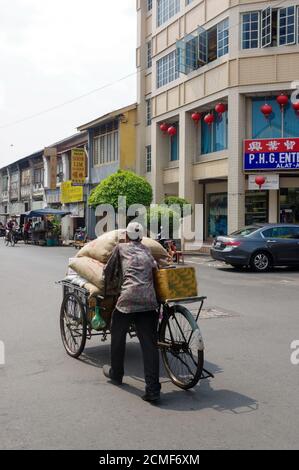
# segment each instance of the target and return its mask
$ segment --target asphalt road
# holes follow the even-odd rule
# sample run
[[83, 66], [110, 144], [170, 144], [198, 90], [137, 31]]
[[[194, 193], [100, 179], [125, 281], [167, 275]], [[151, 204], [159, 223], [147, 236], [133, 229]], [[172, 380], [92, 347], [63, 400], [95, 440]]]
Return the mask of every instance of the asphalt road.
[[102, 366], [109, 361], [109, 344], [94, 340], [88, 344], [82, 360], [74, 360], [66, 356], [61, 343], [59, 329], [59, 311], [62, 291], [53, 283], [64, 276], [68, 259], [75, 251], [71, 249], [43, 248], [19, 245], [14, 248], [6, 248], [0, 239], [0, 340], [4, 341], [6, 349], [6, 364], [0, 368], [0, 448], [5, 449], [224, 449], [256, 449], [267, 448], [293, 449], [299, 447], [299, 366], [291, 365], [291, 342], [299, 338], [299, 318], [298, 305], [299, 271], [282, 269], [260, 275], [249, 272], [236, 272], [213, 262], [208, 258], [189, 258], [190, 262], [197, 267], [201, 293], [208, 296], [207, 309], [200, 323], [206, 346], [206, 365], [215, 375], [215, 379], [203, 382], [191, 392], [180, 391], [171, 384], [162, 369], [163, 398], [160, 406], [154, 407], [140, 400], [144, 386], [139, 343], [129, 342], [127, 349], [125, 387], [121, 389], [108, 384], [102, 373]]

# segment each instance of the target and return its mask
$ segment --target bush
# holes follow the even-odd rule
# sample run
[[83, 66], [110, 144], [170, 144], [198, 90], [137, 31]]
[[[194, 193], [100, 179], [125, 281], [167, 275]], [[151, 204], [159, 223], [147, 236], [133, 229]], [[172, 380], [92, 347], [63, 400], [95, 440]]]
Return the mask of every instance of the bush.
[[127, 208], [134, 204], [140, 204], [149, 207], [152, 201], [153, 197], [152, 187], [145, 178], [141, 177], [130, 171], [119, 170], [118, 172], [110, 176], [104, 180], [92, 191], [88, 201], [90, 206], [95, 208], [100, 205], [105, 204], [109, 204], [113, 206], [116, 211], [118, 208], [118, 198], [122, 196], [126, 197]]
[[186, 199], [175, 196], [169, 196], [165, 198], [164, 202], [167, 206], [178, 205], [182, 208], [180, 209], [183, 210], [183, 206], [185, 205], [189, 205], [190, 204]]
[[166, 227], [164, 220], [166, 217], [169, 221], [169, 238], [173, 238], [174, 234], [174, 228], [178, 229], [180, 222], [180, 214], [171, 210], [171, 209], [164, 205], [158, 205], [151, 207], [148, 211], [148, 226], [150, 229], [150, 222], [153, 220], [158, 221], [158, 229], [160, 232], [161, 226], [165, 231]]

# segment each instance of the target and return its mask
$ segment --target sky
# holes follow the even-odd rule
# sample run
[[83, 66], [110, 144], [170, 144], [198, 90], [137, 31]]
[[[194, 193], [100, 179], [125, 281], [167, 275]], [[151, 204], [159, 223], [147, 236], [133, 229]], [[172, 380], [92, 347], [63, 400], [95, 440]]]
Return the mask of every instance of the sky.
[[[136, 0], [41, 0], [0, 0], [0, 167], [29, 155], [75, 133], [77, 127], [108, 112], [136, 101], [136, 33], [137, 29], [136, 14]], [[20, 121], [112, 83], [112, 85], [62, 107], [16, 124]], [[114, 82], [131, 74], [132, 76], [118, 83]]]

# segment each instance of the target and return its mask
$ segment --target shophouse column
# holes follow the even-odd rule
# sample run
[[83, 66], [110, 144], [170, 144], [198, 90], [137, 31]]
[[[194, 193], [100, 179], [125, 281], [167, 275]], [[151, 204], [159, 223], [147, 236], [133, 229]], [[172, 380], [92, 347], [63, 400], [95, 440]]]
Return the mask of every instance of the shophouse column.
[[245, 178], [243, 170], [243, 142], [246, 136], [245, 132], [246, 124], [246, 101], [244, 96], [239, 94], [237, 90], [230, 90], [228, 97], [228, 139], [229, 155], [228, 188], [228, 232], [231, 233], [245, 225]]
[[170, 151], [169, 142], [170, 139], [163, 134], [157, 124], [153, 123], [152, 126], [152, 175], [153, 195], [153, 199], [154, 203], [161, 203], [163, 200], [165, 195], [163, 178], [164, 176], [164, 170], [167, 166], [169, 161], [169, 155]]

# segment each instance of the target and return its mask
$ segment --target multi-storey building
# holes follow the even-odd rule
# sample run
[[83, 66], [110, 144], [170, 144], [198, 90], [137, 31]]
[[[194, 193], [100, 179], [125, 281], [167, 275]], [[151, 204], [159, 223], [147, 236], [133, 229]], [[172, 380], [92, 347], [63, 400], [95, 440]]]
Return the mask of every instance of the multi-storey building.
[[[119, 170], [119, 169], [137, 171], [136, 146], [136, 135], [137, 105], [133, 104], [111, 112], [79, 127], [78, 130], [88, 134], [88, 195], [104, 179]], [[89, 237], [94, 238], [96, 221], [94, 208], [89, 207], [87, 213], [87, 225]]]
[[31, 210], [41, 209], [44, 205], [44, 178], [43, 155], [43, 151], [39, 151], [14, 163], [0, 170], [0, 212], [3, 223], [10, 215], [18, 215]]
[[[138, 32], [137, 64], [138, 70], [138, 151], [141, 156], [140, 171], [147, 175], [153, 186], [156, 202], [160, 202], [165, 195], [178, 195], [192, 202], [204, 204], [205, 239], [209, 239], [219, 234], [225, 234], [253, 222], [299, 222], [299, 153], [295, 152], [298, 142], [293, 139], [299, 136], [298, 102], [294, 107], [290, 98], [299, 77], [299, 2], [295, 0], [277, 1], [247, 0], [137, 0]], [[289, 99], [286, 105], [280, 106], [276, 99], [283, 92]], [[248, 146], [246, 160], [243, 151], [245, 139], [254, 139]], [[171, 137], [166, 133], [167, 125], [175, 128]], [[288, 141], [278, 141], [282, 136]], [[264, 142], [258, 139], [271, 139]], [[262, 108], [267, 103], [270, 107]]]

